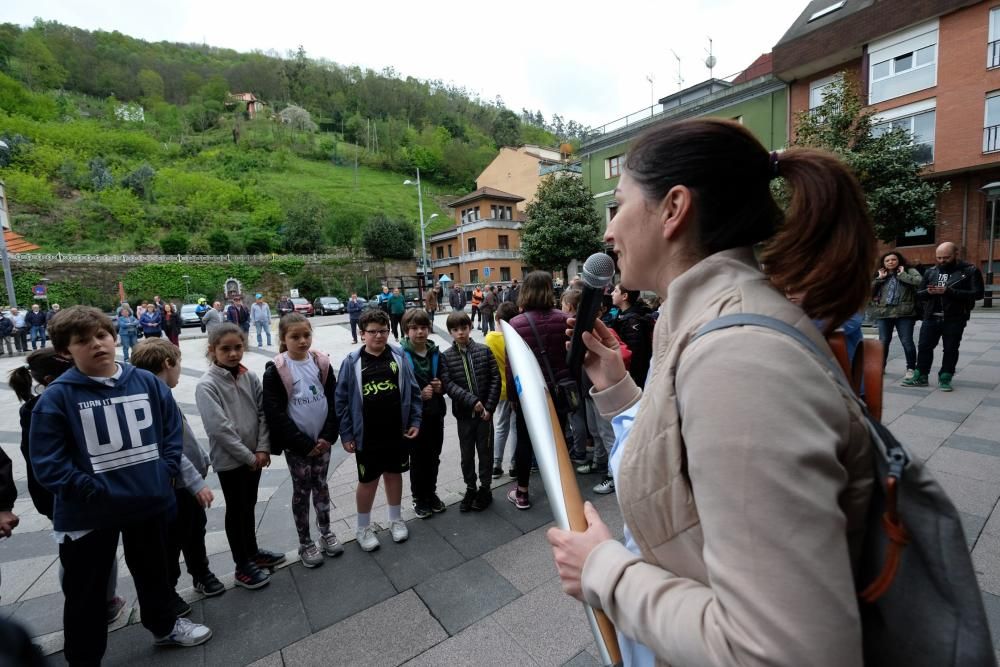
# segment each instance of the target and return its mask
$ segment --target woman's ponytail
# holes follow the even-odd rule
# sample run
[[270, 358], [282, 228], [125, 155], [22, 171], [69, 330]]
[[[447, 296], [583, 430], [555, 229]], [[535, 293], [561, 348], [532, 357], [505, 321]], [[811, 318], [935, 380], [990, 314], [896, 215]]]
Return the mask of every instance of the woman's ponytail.
[[9, 385], [21, 402], [28, 402], [32, 397], [33, 381], [45, 385], [73, 367], [73, 361], [59, 354], [51, 347], [46, 347], [32, 352], [27, 356], [25, 364], [11, 371], [8, 377]]
[[858, 182], [843, 162], [830, 153], [814, 149], [792, 148], [776, 156], [776, 174], [786, 181], [790, 198], [784, 222], [764, 247], [760, 258], [773, 284], [787, 293], [801, 294], [803, 308], [810, 317], [825, 322], [827, 332], [834, 330], [863, 307], [870, 295], [870, 271], [876, 256], [875, 239], [864, 196]]
[[8, 378], [8, 383], [20, 402], [28, 402], [32, 397], [32, 392], [33, 380], [30, 372], [26, 366], [22, 365], [10, 371]]

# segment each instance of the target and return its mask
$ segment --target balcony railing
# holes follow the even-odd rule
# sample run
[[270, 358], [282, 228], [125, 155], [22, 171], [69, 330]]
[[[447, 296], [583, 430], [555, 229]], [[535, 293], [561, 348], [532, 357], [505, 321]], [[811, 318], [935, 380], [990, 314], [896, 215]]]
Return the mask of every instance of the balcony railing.
[[519, 250], [488, 249], [464, 253], [458, 256], [435, 259], [431, 261], [431, 267], [437, 268], [454, 264], [496, 259], [520, 259], [522, 255]]
[[1000, 67], [1000, 40], [996, 40], [988, 43], [987, 56], [987, 68], [993, 68]]
[[986, 153], [992, 152], [1000, 150], [1000, 125], [996, 125], [984, 128], [983, 143], [983, 152]]

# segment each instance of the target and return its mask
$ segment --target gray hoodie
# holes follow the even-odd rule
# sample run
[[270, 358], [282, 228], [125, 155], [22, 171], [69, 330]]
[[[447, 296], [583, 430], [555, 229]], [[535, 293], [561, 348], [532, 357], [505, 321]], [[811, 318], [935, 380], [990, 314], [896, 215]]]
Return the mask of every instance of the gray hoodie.
[[181, 485], [194, 496], [206, 486], [205, 479], [208, 473], [209, 461], [208, 454], [202, 449], [184, 415], [182, 413], [183, 429], [183, 455], [181, 460], [180, 471]]
[[199, 381], [196, 390], [196, 401], [209, 441], [209, 448], [212, 467], [218, 472], [254, 465], [255, 452], [270, 453], [269, 433], [263, 411], [263, 393], [261, 381], [256, 374], [242, 366], [237, 378], [229, 370], [212, 364]]

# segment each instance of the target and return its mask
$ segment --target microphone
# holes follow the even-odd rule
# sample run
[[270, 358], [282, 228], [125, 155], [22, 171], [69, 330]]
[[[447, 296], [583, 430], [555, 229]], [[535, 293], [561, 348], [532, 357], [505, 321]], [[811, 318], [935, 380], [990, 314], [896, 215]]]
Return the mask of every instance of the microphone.
[[615, 271], [615, 262], [608, 254], [596, 253], [588, 257], [583, 266], [581, 277], [584, 285], [576, 315], [576, 321], [567, 357], [567, 363], [573, 379], [579, 379], [581, 375], [582, 363], [586, 348], [582, 340], [582, 334], [586, 331], [592, 331], [601, 303], [604, 290], [610, 283]]

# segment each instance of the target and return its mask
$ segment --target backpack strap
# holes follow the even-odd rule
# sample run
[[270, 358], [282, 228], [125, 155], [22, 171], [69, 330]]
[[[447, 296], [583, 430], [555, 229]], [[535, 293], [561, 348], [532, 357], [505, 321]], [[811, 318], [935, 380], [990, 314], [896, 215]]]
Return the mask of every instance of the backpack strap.
[[556, 384], [555, 379], [543, 341], [538, 332], [532, 317], [530, 310], [523, 313], [526, 318], [532, 331], [534, 337], [539, 346], [539, 353], [544, 363], [548, 381], [553, 388]]

